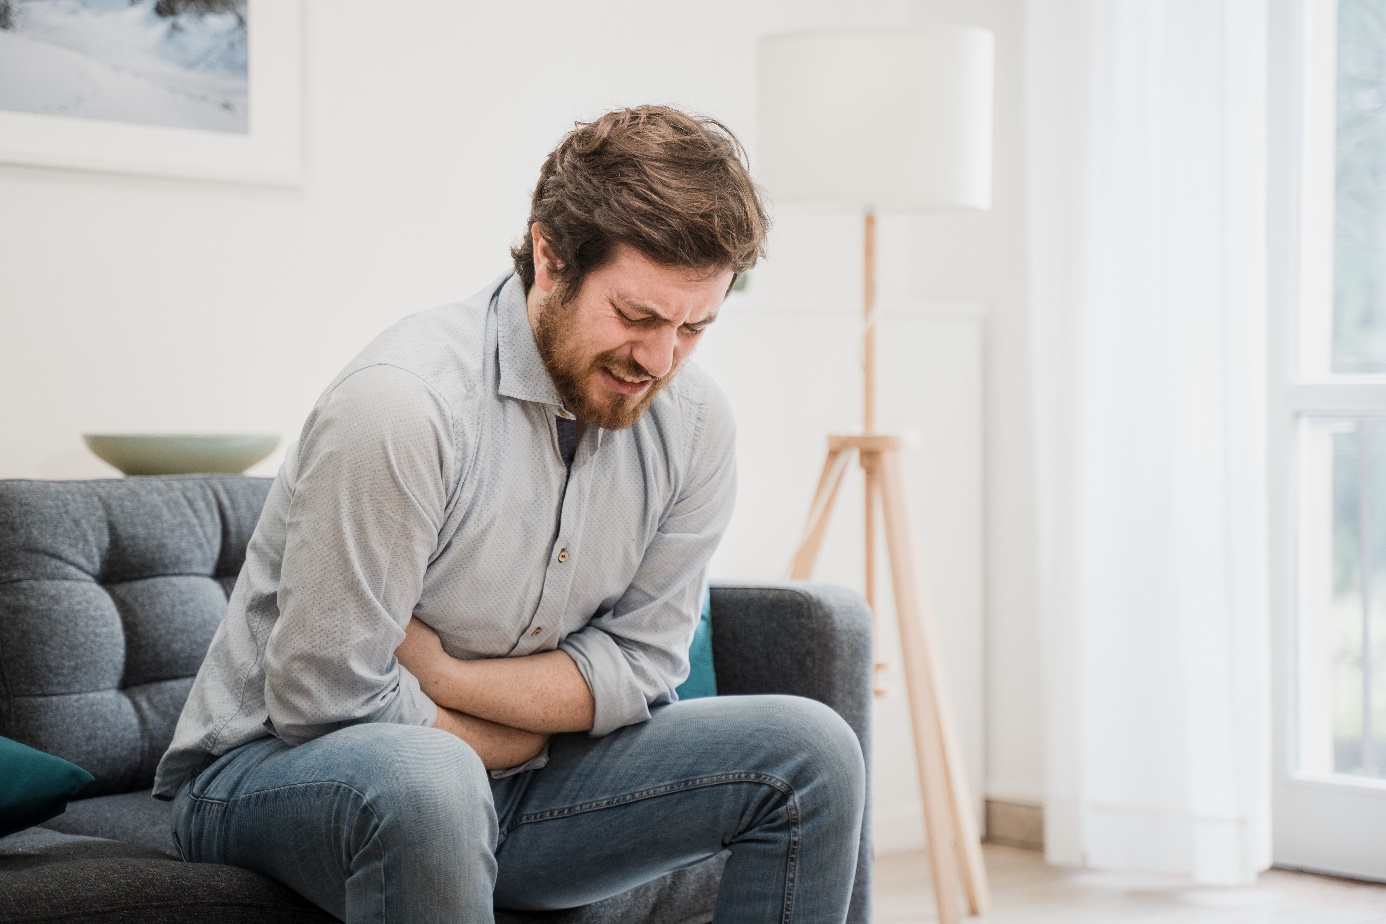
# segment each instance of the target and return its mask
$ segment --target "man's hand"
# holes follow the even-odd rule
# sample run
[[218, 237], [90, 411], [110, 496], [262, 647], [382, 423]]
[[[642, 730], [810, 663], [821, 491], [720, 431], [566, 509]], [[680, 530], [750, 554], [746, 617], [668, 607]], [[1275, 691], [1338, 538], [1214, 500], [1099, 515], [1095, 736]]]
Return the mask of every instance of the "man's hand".
[[406, 639], [396, 650], [396, 657], [419, 681], [421, 689], [438, 704], [438, 715], [433, 727], [449, 732], [467, 742], [478, 754], [488, 770], [503, 769], [521, 764], [538, 755], [548, 740], [548, 735], [528, 731], [485, 720], [455, 709], [450, 709], [438, 702], [438, 694], [450, 665], [463, 663], [446, 654], [436, 630], [412, 617], [406, 628]]
[[414, 617], [406, 627], [406, 639], [395, 652], [399, 662], [417, 678], [424, 693], [441, 707], [496, 724], [543, 735], [561, 732], [589, 731], [594, 725], [595, 704], [589, 687], [573, 659], [563, 651], [555, 650], [522, 657], [469, 660], [452, 659], [443, 649], [436, 632]]
[[434, 727], [449, 732], [469, 744], [477, 752], [487, 770], [504, 769], [520, 765], [538, 755], [548, 741], [548, 736], [490, 722], [440, 706]]

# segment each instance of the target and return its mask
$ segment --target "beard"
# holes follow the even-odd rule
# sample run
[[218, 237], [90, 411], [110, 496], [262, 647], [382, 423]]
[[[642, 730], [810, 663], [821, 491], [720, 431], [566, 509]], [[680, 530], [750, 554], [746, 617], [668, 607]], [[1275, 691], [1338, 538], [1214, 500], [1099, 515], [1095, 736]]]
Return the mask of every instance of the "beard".
[[[535, 328], [535, 340], [539, 354], [567, 409], [583, 422], [611, 430], [627, 429], [643, 416], [658, 393], [674, 379], [678, 365], [663, 376], [655, 377], [632, 360], [612, 350], [591, 357], [584, 351], [579, 331], [581, 324], [579, 313], [571, 304], [560, 304], [551, 295], [541, 303]], [[595, 394], [598, 388], [592, 381], [600, 378], [603, 368], [628, 378], [652, 378], [649, 387], [639, 396], [624, 395], [613, 391]]]

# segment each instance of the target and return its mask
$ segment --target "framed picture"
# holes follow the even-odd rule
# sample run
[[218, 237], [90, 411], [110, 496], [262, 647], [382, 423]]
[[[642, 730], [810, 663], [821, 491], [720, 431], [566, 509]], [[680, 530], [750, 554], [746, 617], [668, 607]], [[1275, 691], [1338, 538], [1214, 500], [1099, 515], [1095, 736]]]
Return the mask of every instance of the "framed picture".
[[300, 0], [0, 0], [0, 160], [27, 164], [273, 184], [293, 184], [301, 181], [302, 7]]

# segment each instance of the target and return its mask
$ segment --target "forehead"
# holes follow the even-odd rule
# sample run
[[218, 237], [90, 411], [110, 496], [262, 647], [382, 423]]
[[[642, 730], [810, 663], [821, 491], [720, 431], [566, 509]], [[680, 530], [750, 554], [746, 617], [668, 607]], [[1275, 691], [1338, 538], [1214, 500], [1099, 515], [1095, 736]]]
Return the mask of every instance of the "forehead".
[[619, 245], [612, 259], [589, 276], [599, 297], [609, 299], [622, 307], [644, 310], [681, 323], [700, 320], [716, 311], [724, 299], [731, 282], [732, 272], [730, 268], [720, 269], [677, 267], [656, 263], [628, 245]]

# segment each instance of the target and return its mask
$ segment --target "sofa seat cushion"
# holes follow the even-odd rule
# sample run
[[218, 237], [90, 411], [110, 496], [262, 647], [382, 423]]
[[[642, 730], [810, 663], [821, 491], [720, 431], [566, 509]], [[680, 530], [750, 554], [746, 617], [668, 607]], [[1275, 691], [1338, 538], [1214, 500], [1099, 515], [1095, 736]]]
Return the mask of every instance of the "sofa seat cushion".
[[[128, 836], [132, 831], [153, 845], [52, 829], [53, 822], [0, 839], [0, 919], [7, 924], [62, 921], [66, 924], [166, 924], [212, 920], [233, 924], [241, 922], [327, 924], [336, 920], [266, 876], [236, 867], [178, 861], [166, 828], [168, 805], [141, 792], [79, 801], [63, 818], [68, 829], [104, 830]], [[674, 872], [615, 897], [582, 908], [549, 912], [496, 911], [496, 924], [705, 924], [712, 920], [712, 903], [726, 859], [727, 854]], [[162, 843], [148, 835], [150, 821], [163, 826]]]
[[166, 856], [177, 858], [178, 852], [172, 838], [172, 803], [154, 799], [148, 789], [137, 792], [75, 800], [69, 804], [66, 812], [44, 823], [43, 827], [63, 833], [120, 841], [151, 850]]
[[32, 924], [61, 921], [65, 924], [186, 924], [214, 920], [222, 924], [331, 924], [335, 920], [284, 886], [260, 874], [228, 866], [184, 862], [148, 848], [107, 839], [70, 834], [39, 827], [0, 839], [0, 918], [8, 924]]

